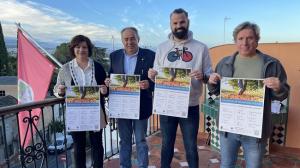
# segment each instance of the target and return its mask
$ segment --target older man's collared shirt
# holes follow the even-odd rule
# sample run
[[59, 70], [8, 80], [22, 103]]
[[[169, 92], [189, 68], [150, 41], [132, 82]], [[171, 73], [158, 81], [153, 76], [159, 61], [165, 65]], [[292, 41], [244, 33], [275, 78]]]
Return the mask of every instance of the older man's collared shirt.
[[97, 83], [95, 79], [94, 64], [93, 60], [89, 58], [88, 65], [85, 69], [82, 69], [78, 64], [76, 60], [77, 59], [73, 59], [70, 66], [72, 67], [70, 68], [72, 77], [75, 84], [75, 85], [82, 86], [88, 86], [97, 85]]
[[132, 55], [127, 55], [124, 49], [124, 68], [125, 74], [133, 75], [134, 73], [137, 61], [138, 51], [134, 54]]

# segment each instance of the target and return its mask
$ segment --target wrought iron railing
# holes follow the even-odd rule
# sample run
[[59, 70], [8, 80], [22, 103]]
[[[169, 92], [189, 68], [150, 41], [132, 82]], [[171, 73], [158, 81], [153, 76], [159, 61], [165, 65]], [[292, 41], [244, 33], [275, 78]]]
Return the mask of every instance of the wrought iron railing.
[[[43, 101], [10, 106], [0, 108], [0, 168], [17, 168], [22, 167], [27, 168], [45, 167], [47, 168], [72, 167], [72, 149], [68, 151], [67, 144], [67, 133], [65, 127], [60, 127], [56, 124], [61, 122], [64, 125], [65, 118], [64, 105], [65, 101], [64, 98], [50, 98]], [[120, 152], [118, 144], [119, 142], [117, 124], [117, 120], [111, 118], [106, 128], [104, 128], [103, 133], [104, 159], [109, 159]], [[30, 114], [21, 121], [27, 125], [25, 134], [30, 136], [31, 140], [29, 145], [25, 146], [25, 140], [21, 141], [19, 136], [20, 134], [18, 116], [22, 113], [26, 113]], [[158, 116], [152, 115], [148, 122], [148, 127], [147, 136], [151, 135], [159, 130]], [[66, 150], [61, 153], [57, 150], [56, 132], [61, 130], [64, 137], [64, 145]], [[48, 147], [51, 143], [51, 138], [55, 147], [54, 155], [49, 155]], [[34, 115], [33, 110], [36, 109], [41, 109], [40, 115]], [[38, 125], [33, 121], [40, 121]]]

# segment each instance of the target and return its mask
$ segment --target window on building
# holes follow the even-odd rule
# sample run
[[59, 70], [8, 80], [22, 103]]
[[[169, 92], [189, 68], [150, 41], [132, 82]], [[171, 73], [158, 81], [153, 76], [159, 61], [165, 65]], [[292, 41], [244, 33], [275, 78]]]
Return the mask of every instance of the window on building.
[[5, 96], [5, 91], [4, 90], [0, 90], [0, 96]]

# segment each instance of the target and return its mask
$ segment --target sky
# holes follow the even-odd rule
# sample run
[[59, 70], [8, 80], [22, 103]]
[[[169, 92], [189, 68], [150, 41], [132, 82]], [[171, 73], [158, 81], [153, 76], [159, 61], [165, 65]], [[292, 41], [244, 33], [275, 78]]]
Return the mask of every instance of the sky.
[[0, 19], [4, 33], [5, 38], [16, 38], [16, 29], [15, 22], [20, 23], [23, 28], [36, 40], [40, 42], [50, 43], [58, 45], [63, 42], [68, 42], [74, 36], [78, 34], [82, 34], [91, 38], [92, 42], [99, 46], [112, 47], [118, 48], [122, 47], [120, 36], [121, 29], [128, 26], [133, 26], [137, 28], [141, 37], [140, 46], [146, 46], [152, 48], [156, 48], [159, 43], [167, 40], [167, 36], [170, 32], [169, 16], [172, 11], [177, 8], [183, 8], [189, 13], [190, 25], [190, 30], [193, 31], [194, 38], [205, 43], [210, 47], [229, 43], [233, 43], [232, 36], [233, 29], [239, 24], [245, 21], [253, 22], [259, 25], [261, 29], [261, 43], [284, 42], [300, 42], [300, 0], [251, 0], [247, 1], [233, 0], [33, 0], [29, 1], [21, 0], [0, 0]]

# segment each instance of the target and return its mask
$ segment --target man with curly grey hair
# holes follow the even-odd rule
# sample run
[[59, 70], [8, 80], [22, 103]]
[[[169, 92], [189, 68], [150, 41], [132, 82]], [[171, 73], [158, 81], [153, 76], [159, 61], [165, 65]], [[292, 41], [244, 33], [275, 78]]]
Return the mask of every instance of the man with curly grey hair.
[[211, 74], [208, 82], [208, 86], [211, 93], [218, 95], [220, 92], [220, 83], [221, 77], [246, 78], [263, 79], [263, 82], [266, 87], [264, 105], [262, 138], [258, 138], [227, 132], [220, 132], [221, 154], [221, 168], [234, 168], [237, 159], [238, 151], [241, 145], [243, 148], [247, 168], [258, 168], [262, 167], [262, 162], [268, 138], [270, 137], [271, 131], [271, 100], [277, 100], [281, 101], [287, 98], [290, 88], [287, 82], [287, 78], [286, 73], [280, 61], [257, 50], [258, 44], [260, 37], [260, 29], [255, 23], [245, 22], [237, 26], [233, 32], [233, 37], [237, 51], [231, 56], [225, 57], [217, 64], [215, 73]]

